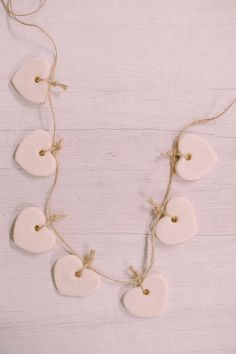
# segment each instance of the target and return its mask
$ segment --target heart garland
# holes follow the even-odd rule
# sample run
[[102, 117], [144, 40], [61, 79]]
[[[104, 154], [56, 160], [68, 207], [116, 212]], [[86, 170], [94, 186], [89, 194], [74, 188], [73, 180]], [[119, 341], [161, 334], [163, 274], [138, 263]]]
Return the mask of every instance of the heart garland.
[[[106, 279], [126, 285], [130, 285], [134, 287], [127, 291], [123, 298], [123, 303], [126, 309], [133, 315], [140, 317], [152, 317], [160, 315], [165, 309], [168, 296], [168, 283], [160, 273], [150, 273], [154, 265], [155, 257], [155, 237], [167, 245], [174, 245], [188, 240], [196, 234], [197, 230], [196, 216], [193, 207], [185, 198], [179, 197], [169, 198], [173, 177], [176, 173], [185, 180], [194, 181], [204, 176], [212, 168], [216, 161], [216, 155], [208, 143], [200, 137], [194, 134], [184, 134], [188, 128], [215, 120], [227, 112], [236, 101], [236, 98], [221, 113], [209, 118], [194, 121], [182, 129], [174, 141], [172, 151], [167, 154], [170, 160], [170, 173], [166, 192], [163, 200], [160, 205], [154, 203], [153, 208], [154, 217], [150, 228], [151, 232], [150, 240], [151, 248], [150, 259], [146, 258], [147, 266], [139, 273], [130, 268], [134, 275], [127, 280], [120, 280], [107, 275], [92, 268], [91, 264], [94, 259], [95, 251], [92, 250], [88, 256], [82, 259], [58, 232], [54, 223], [58, 220], [58, 216], [51, 214], [51, 197], [58, 179], [58, 162], [54, 154], [61, 148], [60, 143], [55, 143], [55, 135], [56, 131], [55, 118], [51, 96], [51, 88], [57, 86], [66, 89], [65, 85], [52, 80], [52, 75], [55, 71], [58, 56], [56, 44], [50, 35], [39, 26], [21, 21], [12, 8], [12, 1], [8, 0], [8, 5], [2, 0], [3, 7], [11, 18], [23, 25], [35, 27], [47, 36], [54, 48], [54, 60], [52, 65], [40, 58], [28, 58], [13, 76], [11, 81], [18, 93], [27, 100], [33, 103], [42, 104], [48, 99], [53, 120], [53, 133], [52, 137], [45, 131], [40, 129], [34, 131], [25, 137], [16, 150], [15, 159], [20, 166], [29, 173], [35, 176], [45, 176], [54, 175], [54, 179], [45, 208], [47, 216], [39, 208], [31, 207], [24, 209], [18, 216], [14, 224], [13, 238], [16, 245], [25, 250], [34, 253], [40, 253], [48, 251], [54, 246], [57, 236], [60, 240], [62, 245], [69, 254], [65, 255], [58, 260], [54, 267], [54, 281], [56, 288], [60, 294], [68, 296], [85, 296], [93, 294], [100, 287], [100, 279], [99, 275]], [[39, 6], [33, 13], [37, 12], [42, 6]]]

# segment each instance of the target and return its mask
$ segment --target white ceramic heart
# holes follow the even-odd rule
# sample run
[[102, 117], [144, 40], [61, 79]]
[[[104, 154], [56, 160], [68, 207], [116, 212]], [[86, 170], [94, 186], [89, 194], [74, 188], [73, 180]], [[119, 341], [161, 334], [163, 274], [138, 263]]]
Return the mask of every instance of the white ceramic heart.
[[52, 144], [52, 140], [50, 135], [47, 131], [41, 130], [35, 130], [26, 136], [19, 145], [16, 151], [15, 155], [15, 159], [18, 164], [29, 173], [35, 176], [47, 176], [51, 175], [55, 172], [56, 166], [56, 162], [55, 158], [50, 151], [45, 152], [43, 156], [40, 155], [40, 151], [50, 149]]
[[42, 227], [39, 231], [36, 231], [35, 226], [38, 225], [40, 226], [45, 224], [46, 218], [44, 214], [40, 209], [33, 207], [28, 207], [21, 212], [17, 218], [15, 222], [13, 233], [13, 238], [16, 245], [23, 249], [33, 253], [41, 253], [45, 252], [49, 250], [54, 246], [56, 239], [53, 231], [46, 227]]
[[130, 290], [124, 295], [123, 299], [123, 303], [127, 310], [133, 315], [140, 317], [155, 317], [161, 314], [164, 310], [166, 306], [168, 297], [168, 284], [165, 278], [159, 273], [157, 273], [147, 276], [143, 282], [142, 286], [150, 292], [146, 295], [144, 294], [141, 287], [137, 287]]
[[178, 145], [178, 149], [179, 153], [190, 157], [187, 160], [184, 156], [179, 159], [176, 164], [176, 173], [181, 177], [186, 180], [193, 181], [199, 179], [209, 172], [217, 160], [217, 156], [211, 147], [206, 140], [199, 136], [195, 134], [184, 134], [180, 139]]
[[[157, 224], [156, 229], [156, 233], [159, 240], [163, 243], [167, 245], [173, 245], [181, 243], [190, 239], [197, 233], [197, 224], [195, 212], [193, 207], [189, 201], [182, 197], [174, 197], [167, 202], [165, 209], [170, 216], [163, 216]], [[178, 219], [172, 220], [171, 216]]]
[[80, 259], [73, 255], [65, 255], [57, 261], [54, 267], [54, 281], [57, 289], [62, 295], [71, 296], [87, 296], [93, 294], [100, 286], [100, 279], [98, 275], [93, 271], [89, 269], [84, 269], [80, 277], [78, 277], [74, 274], [81, 269], [83, 265]]
[[46, 79], [50, 76], [51, 67], [49, 63], [43, 59], [39, 58], [28, 58], [18, 70], [16, 71], [11, 80], [13, 85], [20, 95], [29, 101], [34, 103], [41, 104], [45, 102], [48, 94], [49, 86], [47, 82], [43, 81], [37, 82], [36, 78]]

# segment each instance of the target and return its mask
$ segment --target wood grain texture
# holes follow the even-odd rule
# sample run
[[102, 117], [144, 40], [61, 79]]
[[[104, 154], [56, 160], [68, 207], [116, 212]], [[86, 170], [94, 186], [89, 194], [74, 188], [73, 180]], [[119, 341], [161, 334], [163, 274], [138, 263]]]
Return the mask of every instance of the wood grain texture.
[[[58, 80], [70, 85], [67, 92], [55, 91], [54, 99], [58, 120], [58, 136], [65, 139], [64, 148], [60, 155], [61, 167], [61, 178], [54, 198], [55, 212], [64, 212], [70, 216], [58, 226], [69, 241], [82, 253], [92, 247], [97, 250], [96, 267], [122, 277], [129, 265], [140, 266], [143, 254], [144, 237], [150, 218], [147, 197], [152, 196], [159, 201], [163, 195], [168, 171], [168, 162], [158, 158], [159, 152], [167, 151], [177, 131], [190, 120], [214, 114], [222, 110], [236, 95], [236, 45], [236, 4], [234, 0], [91, 0], [70, 2], [51, 0], [39, 14], [31, 19], [47, 29], [56, 40], [59, 49]], [[210, 173], [198, 182], [189, 183], [176, 179], [171, 195], [183, 195], [193, 203], [198, 217], [199, 233], [191, 242], [175, 247], [158, 246], [157, 269], [164, 273], [170, 285], [169, 309], [159, 318], [149, 320], [132, 318], [123, 310], [120, 300], [126, 289], [104, 281], [97, 294], [84, 299], [64, 298], [57, 294], [51, 281], [50, 268], [64, 251], [58, 244], [52, 252], [39, 256], [30, 256], [18, 250], [9, 240], [9, 231], [18, 212], [28, 205], [43, 207], [45, 196], [51, 182], [51, 178], [33, 178], [20, 169], [12, 158], [17, 145], [27, 132], [40, 127], [50, 129], [48, 107], [31, 107], [18, 97], [9, 83], [9, 79], [22, 60], [30, 55], [50, 57], [49, 45], [41, 34], [8, 21], [1, 7], [0, 12], [0, 117], [0, 354], [76, 354], [122, 354], [213, 354], [236, 354], [236, 166], [235, 162], [236, 140], [236, 105], [218, 122], [194, 130], [205, 137], [216, 151], [219, 161]], [[25, 6], [26, 11], [36, 4], [34, 0], [29, 0]], [[16, 7], [22, 9], [20, 1], [15, 0]]]

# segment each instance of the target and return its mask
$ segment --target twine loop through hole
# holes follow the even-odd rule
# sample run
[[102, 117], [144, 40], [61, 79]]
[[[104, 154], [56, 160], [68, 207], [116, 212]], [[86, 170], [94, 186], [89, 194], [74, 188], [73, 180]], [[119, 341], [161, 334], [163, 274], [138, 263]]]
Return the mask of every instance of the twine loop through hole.
[[144, 277], [143, 273], [140, 273], [136, 271], [135, 270], [131, 265], [129, 268], [129, 269], [133, 274], [133, 278], [135, 286], [136, 286], [140, 287], [144, 295], [148, 295], [150, 294], [150, 290], [146, 288], [145, 289], [143, 285]]
[[55, 215], [52, 215], [47, 218], [45, 223], [41, 225], [35, 225], [35, 231], [39, 232], [42, 228], [47, 227], [52, 224], [54, 224], [54, 222], [56, 222], [65, 218], [67, 216], [65, 215], [53, 214]]
[[94, 260], [96, 251], [92, 249], [89, 254], [90, 255], [85, 256], [83, 261], [83, 265], [80, 269], [75, 272], [75, 276], [77, 277], [81, 277], [83, 272], [86, 268], [90, 268], [89, 267]]

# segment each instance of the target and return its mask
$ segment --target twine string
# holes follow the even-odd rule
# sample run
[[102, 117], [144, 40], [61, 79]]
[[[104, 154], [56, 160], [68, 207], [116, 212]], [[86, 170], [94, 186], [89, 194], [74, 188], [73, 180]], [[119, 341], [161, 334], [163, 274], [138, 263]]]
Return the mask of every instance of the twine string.
[[[52, 82], [54, 82], [53, 78], [54, 76], [55, 71], [58, 59], [58, 51], [57, 46], [54, 40], [51, 36], [45, 29], [38, 25], [34, 23], [32, 23], [26, 22], [18, 18], [19, 17], [15, 11], [13, 9], [12, 0], [8, 0], [7, 4], [6, 2], [5, 4], [4, 0], [0, 0], [4, 9], [5, 9], [8, 15], [17, 22], [22, 25], [25, 26], [34, 28], [38, 30], [48, 38], [51, 43], [53, 47], [53, 64], [52, 64], [48, 80]], [[32, 13], [38, 13], [41, 8], [46, 4], [46, 0], [45, 0], [41, 2], [40, 6], [31, 12], [20, 14], [20, 16], [27, 16], [31, 14]], [[56, 122], [55, 116], [54, 114], [52, 121], [53, 125], [52, 130], [53, 131], [52, 136], [52, 146], [55, 142]], [[52, 85], [49, 85], [49, 95], [50, 97], [51, 89]], [[49, 102], [51, 107], [52, 103], [50, 102]]]
[[[147, 235], [146, 241], [149, 251], [145, 257], [144, 263], [145, 263], [141, 272], [137, 272], [131, 267], [128, 268], [134, 275], [134, 279], [118, 279], [94, 268], [90, 265], [94, 259], [95, 251], [91, 250], [90, 254], [86, 260], [82, 258], [74, 248], [68, 243], [57, 229], [55, 225], [56, 221], [52, 212], [52, 198], [59, 179], [59, 165], [56, 153], [55, 155], [56, 167], [54, 177], [45, 202], [45, 213], [46, 217], [50, 222], [50, 227], [56, 235], [58, 240], [67, 252], [76, 256], [82, 261], [83, 265], [80, 272], [88, 267], [102, 277], [108, 280], [126, 285], [131, 285], [140, 286], [143, 291], [145, 290], [142, 285], [145, 278], [152, 269], [155, 263], [156, 247], [156, 226], [163, 214], [168, 215], [165, 209], [166, 204], [168, 200], [173, 182], [173, 178], [175, 173], [175, 166], [179, 157], [188, 157], [184, 154], [181, 155], [178, 149], [179, 141], [184, 132], [193, 127], [200, 125], [207, 124], [223, 116], [233, 105], [236, 101], [236, 97], [224, 110], [214, 116], [195, 120], [183, 127], [174, 139], [171, 151], [166, 154], [169, 159], [169, 174], [164, 195], [161, 203], [153, 205], [153, 218], [150, 224], [150, 229], [151, 233]], [[41, 1], [39, 6], [31, 12], [25, 13], [18, 13], [13, 10], [12, 0], [10, 0], [6, 3], [2, 0], [0, 0], [4, 8], [9, 16], [21, 25], [31, 27], [37, 29], [47, 37], [53, 46], [53, 63], [51, 67], [50, 74], [48, 79], [42, 78], [38, 78], [39, 81], [45, 81], [49, 84], [48, 97], [49, 104], [52, 120], [52, 146], [53, 152], [60, 150], [55, 140], [57, 131], [56, 118], [52, 101], [51, 88], [58, 86], [65, 90], [67, 89], [67, 86], [58, 82], [53, 79], [58, 58], [58, 50], [55, 41], [47, 31], [37, 24], [26, 22], [18, 18], [21, 17], [37, 13], [45, 5], [46, 0]]]
[[76, 271], [75, 275], [78, 277], [80, 277], [85, 269], [90, 267], [91, 264], [94, 260], [96, 251], [92, 249], [89, 254], [90, 255], [85, 256], [83, 261], [83, 265], [80, 269]]
[[[25, 26], [32, 27], [37, 29], [41, 32], [49, 39], [53, 46], [54, 50], [53, 68], [55, 68], [57, 62], [58, 56], [58, 52], [56, 44], [54, 40], [45, 29], [38, 25], [34, 23], [29, 23], [22, 20], [17, 17], [19, 17], [17, 13], [13, 10], [12, 0], [8, 0], [7, 4], [6, 2], [5, 4], [4, 0], [0, 0], [4, 8], [10, 17], [14, 19], [17, 22]], [[38, 13], [40, 9], [42, 9], [46, 2], [46, 0], [42, 1], [44, 2], [41, 2], [40, 6], [31, 12], [20, 14], [20, 16], [27, 16], [32, 14], [33, 13]]]
[[[23, 13], [21, 13], [14, 11], [14, 15], [18, 17], [25, 17], [31, 15], [32, 15], [39, 12], [44, 6], [47, 0], [41, 0], [39, 3], [38, 7], [37, 7], [33, 10], [29, 12]], [[9, 14], [10, 16], [10, 9], [9, 11], [10, 6], [9, 4], [9, 0], [8, 1], [6, 5], [2, 0], [1, 0], [2, 4], [5, 9]]]
[[148, 199], [149, 203], [151, 204], [153, 208], [152, 210], [154, 215], [157, 216], [160, 214], [161, 218], [163, 216], [167, 216], [171, 219], [175, 218], [176, 217], [172, 215], [167, 212], [165, 208], [161, 205], [155, 202], [155, 201], [152, 197]]
[[40, 225], [36, 225], [35, 228], [36, 231], [40, 231], [42, 228], [47, 227], [60, 220], [61, 220], [67, 216], [64, 215], [54, 214], [46, 218], [46, 222], [44, 224]]

